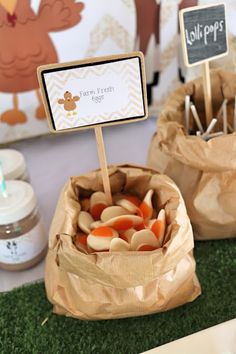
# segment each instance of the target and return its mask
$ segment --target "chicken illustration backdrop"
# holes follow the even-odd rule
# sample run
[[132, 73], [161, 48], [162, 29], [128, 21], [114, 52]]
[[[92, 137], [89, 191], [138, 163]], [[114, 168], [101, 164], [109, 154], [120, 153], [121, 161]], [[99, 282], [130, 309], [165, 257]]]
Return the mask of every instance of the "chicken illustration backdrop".
[[53, 43], [49, 36], [49, 32], [62, 31], [71, 27], [79, 23], [81, 19], [81, 12], [84, 6], [83, 3], [76, 3], [72, 0], [41, 0], [38, 15], [31, 9], [31, 0], [0, 0], [0, 42], [1, 46], [0, 57], [0, 92], [9, 93], [13, 94], [13, 108], [2, 113], [1, 118], [1, 122], [13, 125], [26, 122], [27, 118], [26, 113], [19, 109], [17, 95], [19, 93], [27, 91], [35, 90], [38, 100], [38, 106], [35, 112], [36, 119], [43, 119], [46, 117], [38, 88], [38, 84], [36, 71], [37, 67], [43, 64], [54, 63], [58, 61], [58, 56]]
[[160, 0], [150, 0], [146, 1], [140, 0], [135, 0], [136, 12], [137, 16], [136, 37], [136, 48], [140, 50], [144, 53], [145, 57], [146, 70], [148, 103], [151, 104], [152, 102], [152, 87], [157, 85], [159, 76], [160, 69], [160, 58], [161, 54], [160, 47], [160, 17], [161, 5]]
[[[180, 30], [180, 26], [179, 21], [178, 19], [178, 72], [180, 81], [184, 83], [185, 82], [186, 72], [187, 70], [184, 63], [183, 58], [181, 42]], [[198, 5], [198, 0], [181, 0], [178, 7], [178, 11], [182, 10], [182, 9]]]

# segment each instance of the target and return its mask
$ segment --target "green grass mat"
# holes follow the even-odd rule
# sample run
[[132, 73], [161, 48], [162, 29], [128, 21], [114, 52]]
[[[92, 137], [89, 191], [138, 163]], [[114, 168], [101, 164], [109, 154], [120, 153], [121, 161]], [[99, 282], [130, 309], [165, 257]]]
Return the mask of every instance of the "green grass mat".
[[[21, 353], [28, 354], [45, 354], [102, 353], [129, 354], [141, 352], [174, 340], [192, 333], [236, 317], [236, 240], [224, 240], [220, 241], [196, 242], [195, 255], [197, 262], [197, 273], [202, 286], [202, 295], [194, 302], [168, 312], [143, 317], [118, 320], [110, 320], [93, 322], [77, 320], [51, 314], [51, 307], [46, 298], [43, 282], [20, 288], [5, 294], [0, 294], [0, 354], [16, 354]], [[43, 327], [41, 324], [45, 317], [49, 317], [48, 321]]]

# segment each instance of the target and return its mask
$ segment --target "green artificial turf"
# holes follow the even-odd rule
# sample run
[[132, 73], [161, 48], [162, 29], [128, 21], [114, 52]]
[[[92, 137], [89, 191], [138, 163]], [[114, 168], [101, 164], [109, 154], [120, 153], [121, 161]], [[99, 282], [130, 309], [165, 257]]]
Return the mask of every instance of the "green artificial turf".
[[[22, 353], [37, 354], [54, 354], [61, 353], [65, 354], [82, 353], [113, 353], [117, 354], [124, 353], [132, 354], [141, 352], [174, 340], [192, 333], [236, 317], [236, 240], [224, 240], [218, 241], [196, 242], [195, 255], [197, 262], [197, 273], [202, 286], [202, 295], [193, 302], [168, 312], [143, 317], [118, 320], [111, 320], [91, 322], [78, 320], [51, 314], [51, 304], [47, 301], [43, 283], [38, 283], [20, 288], [5, 294], [0, 294], [0, 354], [15, 354]], [[48, 316], [48, 321], [41, 327], [42, 321]]]

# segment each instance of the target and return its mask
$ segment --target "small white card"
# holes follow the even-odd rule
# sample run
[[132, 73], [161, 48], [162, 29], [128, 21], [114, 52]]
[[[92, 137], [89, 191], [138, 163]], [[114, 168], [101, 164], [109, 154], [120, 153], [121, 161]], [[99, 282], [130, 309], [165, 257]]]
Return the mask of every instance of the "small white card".
[[54, 132], [59, 132], [89, 128], [99, 125], [104, 125], [119, 124], [127, 122], [141, 120], [147, 118], [146, 83], [144, 69], [144, 61], [142, 53], [136, 51], [135, 53], [105, 57], [69, 63], [57, 64], [42, 66], [38, 69], [38, 76], [46, 110], [50, 128]]

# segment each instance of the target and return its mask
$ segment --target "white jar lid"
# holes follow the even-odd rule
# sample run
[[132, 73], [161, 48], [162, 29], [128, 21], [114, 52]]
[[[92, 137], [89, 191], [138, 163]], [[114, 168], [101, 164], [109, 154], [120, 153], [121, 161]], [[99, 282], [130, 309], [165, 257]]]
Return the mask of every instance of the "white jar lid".
[[32, 186], [28, 183], [17, 180], [12, 181], [6, 181], [6, 185], [8, 196], [9, 197], [5, 198], [0, 194], [0, 225], [4, 225], [13, 223], [18, 221], [24, 218], [30, 214], [37, 205], [37, 201]]
[[5, 177], [5, 179], [17, 179], [21, 177], [24, 173], [26, 168], [25, 160], [24, 157], [19, 151], [11, 149], [0, 149], [0, 160], [2, 163], [3, 169], [3, 173]]

